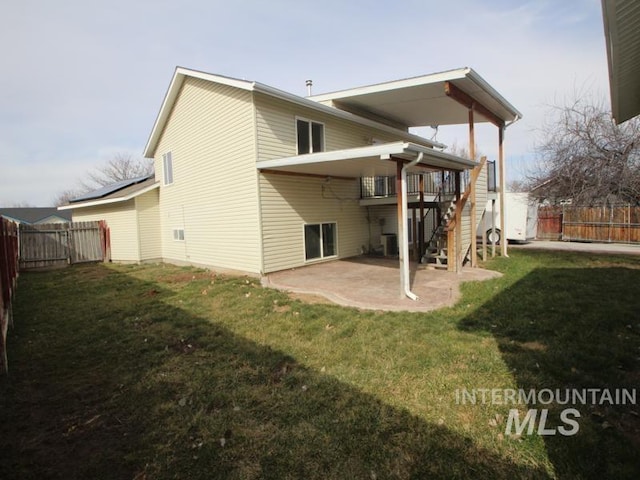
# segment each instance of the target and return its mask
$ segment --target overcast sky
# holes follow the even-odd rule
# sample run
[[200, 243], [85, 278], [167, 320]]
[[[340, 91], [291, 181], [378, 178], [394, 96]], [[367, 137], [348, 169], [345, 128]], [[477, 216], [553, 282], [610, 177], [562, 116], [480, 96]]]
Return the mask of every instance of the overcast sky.
[[[536, 129], [541, 125], [549, 104], [561, 102], [577, 89], [608, 99], [607, 69], [600, 0], [395, 0], [391, 1], [219, 0], [0, 0], [0, 207], [24, 202], [37, 206], [51, 205], [57, 193], [74, 187], [79, 179], [117, 153], [130, 153], [140, 158], [176, 65], [259, 82], [305, 96], [305, 79], [314, 79], [314, 94], [470, 66], [524, 114], [524, 119], [509, 127], [506, 134], [509, 177], [515, 179], [535, 156]], [[479, 150], [492, 157], [496, 155], [496, 127], [479, 128]], [[466, 142], [466, 135], [458, 129], [441, 128], [436, 139], [446, 144]]]

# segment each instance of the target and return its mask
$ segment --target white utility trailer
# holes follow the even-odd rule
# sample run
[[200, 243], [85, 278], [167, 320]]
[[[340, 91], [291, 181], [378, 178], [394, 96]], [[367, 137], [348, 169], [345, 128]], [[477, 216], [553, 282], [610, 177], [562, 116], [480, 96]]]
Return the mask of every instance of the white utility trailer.
[[[505, 192], [505, 209], [506, 211], [505, 222], [506, 237], [508, 241], [517, 242], [526, 242], [535, 239], [537, 230], [537, 209], [538, 207], [536, 199], [530, 199], [528, 193], [514, 192]], [[487, 239], [487, 243], [499, 243], [503, 236], [500, 227], [501, 223], [500, 214], [500, 203], [499, 192], [494, 194], [490, 194], [484, 218], [483, 228], [478, 230], [478, 235], [485, 234]], [[494, 230], [491, 226], [495, 226]], [[492, 236], [492, 231], [495, 232]]]

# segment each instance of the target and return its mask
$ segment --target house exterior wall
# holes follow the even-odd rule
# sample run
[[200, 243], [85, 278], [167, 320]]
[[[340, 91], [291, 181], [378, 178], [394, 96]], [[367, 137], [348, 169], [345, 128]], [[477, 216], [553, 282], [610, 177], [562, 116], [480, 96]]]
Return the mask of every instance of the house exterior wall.
[[[368, 232], [366, 220], [366, 209], [359, 206], [359, 185], [357, 180], [344, 180], [332, 179], [326, 184], [325, 179], [265, 173], [260, 175], [260, 186], [262, 206], [264, 273], [305, 265], [304, 224], [336, 222], [337, 226], [337, 258], [342, 258], [359, 255], [368, 244]], [[321, 260], [314, 260], [308, 263], [314, 263]]]
[[161, 260], [162, 256], [161, 234], [159, 212], [159, 189], [154, 189], [135, 198], [135, 205], [137, 213], [140, 250], [140, 261]]
[[[154, 153], [155, 168], [161, 183], [159, 196], [160, 235], [163, 259], [169, 262], [195, 264], [259, 274], [261, 268], [259, 215], [257, 175], [255, 163], [255, 118], [251, 92], [187, 76]], [[172, 152], [174, 184], [164, 186], [163, 171], [163, 154]], [[184, 229], [184, 240], [174, 240], [174, 229]]]
[[[328, 184], [321, 178], [263, 173], [260, 177], [261, 218], [263, 239], [263, 265], [264, 273], [301, 266], [311, 262], [305, 262], [304, 241], [304, 224], [337, 221], [338, 259], [358, 255], [369, 249], [370, 239], [366, 208], [359, 205], [360, 192], [358, 179], [350, 180], [331, 179]], [[372, 128], [305, 107], [284, 102], [262, 94], [256, 94], [257, 159], [260, 161], [297, 155], [296, 118], [302, 118], [324, 124], [324, 142], [325, 151], [362, 147], [378, 142], [391, 142], [404, 140], [402, 135]], [[370, 243], [379, 245], [379, 236]], [[379, 226], [373, 226], [373, 230], [379, 231]]]
[[110, 231], [111, 249], [111, 257], [114, 262], [137, 262], [141, 261], [139, 243], [139, 238], [137, 216], [135, 204], [135, 198], [125, 202], [109, 204], [98, 206], [75, 209], [73, 210], [72, 219], [74, 222], [85, 221], [96, 221], [105, 220]]
[[402, 136], [385, 131], [372, 128], [305, 107], [289, 103], [261, 94], [255, 94], [258, 159], [260, 161], [293, 156], [297, 155], [297, 143], [295, 118], [299, 117], [325, 124], [325, 150], [328, 151], [360, 147], [370, 145], [376, 140], [382, 142], [390, 142], [403, 140]]

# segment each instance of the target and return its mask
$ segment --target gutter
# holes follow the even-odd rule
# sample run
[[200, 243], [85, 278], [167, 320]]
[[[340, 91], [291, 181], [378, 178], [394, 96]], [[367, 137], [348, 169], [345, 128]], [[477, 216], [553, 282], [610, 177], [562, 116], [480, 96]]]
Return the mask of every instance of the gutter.
[[401, 214], [398, 231], [400, 232], [401, 252], [400, 259], [401, 281], [402, 293], [409, 298], [415, 301], [418, 300], [418, 296], [411, 292], [410, 287], [410, 277], [408, 240], [406, 237], [406, 228], [408, 219], [407, 196], [407, 170], [415, 166], [420, 163], [424, 156], [423, 152], [419, 152], [417, 158], [409, 163], [404, 165], [401, 170], [401, 193], [402, 197]]

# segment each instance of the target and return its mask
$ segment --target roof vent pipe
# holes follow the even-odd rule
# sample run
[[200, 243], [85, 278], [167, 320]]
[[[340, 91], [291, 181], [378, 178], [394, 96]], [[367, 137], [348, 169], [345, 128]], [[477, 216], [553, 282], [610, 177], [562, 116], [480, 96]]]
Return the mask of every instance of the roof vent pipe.
[[312, 94], [312, 88], [313, 82], [311, 79], [307, 79], [309, 80], [306, 80], [307, 94], [309, 96], [313, 95]]

